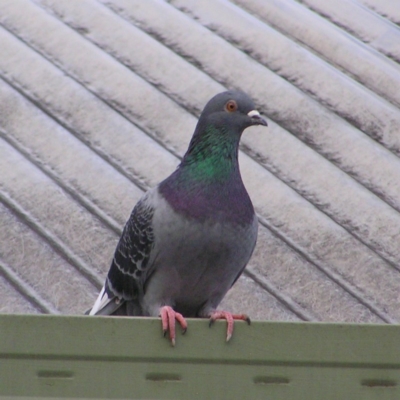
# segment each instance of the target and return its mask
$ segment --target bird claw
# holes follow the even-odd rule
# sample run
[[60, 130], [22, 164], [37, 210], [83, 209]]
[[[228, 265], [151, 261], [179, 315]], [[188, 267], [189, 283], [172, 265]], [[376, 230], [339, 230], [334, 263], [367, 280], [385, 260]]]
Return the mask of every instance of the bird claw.
[[175, 319], [181, 326], [182, 330], [182, 334], [185, 334], [187, 330], [187, 323], [185, 319], [181, 314], [176, 312], [169, 306], [163, 306], [160, 310], [160, 315], [162, 323], [163, 336], [166, 337], [167, 332], [169, 331], [170, 340], [172, 346], [175, 346], [176, 333], [175, 326]]
[[216, 320], [221, 319], [225, 319], [227, 322], [227, 332], [226, 341], [228, 342], [231, 338], [233, 333], [234, 323], [235, 320], [241, 320], [246, 321], [249, 326], [251, 323], [251, 321], [249, 317], [245, 314], [231, 314], [230, 312], [222, 311], [215, 311], [210, 314], [210, 319], [209, 326], [211, 327]]

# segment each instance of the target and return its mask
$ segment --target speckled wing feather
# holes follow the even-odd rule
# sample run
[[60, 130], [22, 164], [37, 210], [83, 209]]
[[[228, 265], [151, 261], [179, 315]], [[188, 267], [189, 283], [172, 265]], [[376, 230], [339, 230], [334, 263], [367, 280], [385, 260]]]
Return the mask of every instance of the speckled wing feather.
[[[90, 313], [91, 315], [96, 314], [104, 314], [103, 309], [115, 298], [127, 301], [134, 300], [142, 290], [144, 283], [149, 272], [147, 267], [154, 241], [152, 222], [154, 211], [153, 207], [148, 202], [148, 196], [144, 196], [137, 204], [133, 210], [124, 228], [123, 232], [116, 249], [106, 281], [105, 285]], [[108, 306], [109, 312], [104, 312], [107, 314], [114, 312], [119, 306], [112, 307]], [[118, 299], [115, 304], [120, 304]]]
[[113, 294], [126, 300], [130, 300], [134, 299], [142, 288], [142, 284], [145, 279], [146, 269], [154, 241], [152, 225], [153, 209], [146, 201], [145, 196], [134, 208], [126, 225], [116, 249], [112, 263], [107, 277], [106, 286], [107, 295]]

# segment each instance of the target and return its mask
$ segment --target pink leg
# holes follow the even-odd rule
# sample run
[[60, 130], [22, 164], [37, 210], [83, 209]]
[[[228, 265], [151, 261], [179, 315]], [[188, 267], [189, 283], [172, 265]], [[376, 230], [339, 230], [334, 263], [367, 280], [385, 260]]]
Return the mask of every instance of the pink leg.
[[234, 324], [234, 320], [241, 320], [245, 321], [250, 325], [251, 322], [249, 317], [247, 315], [243, 314], [231, 314], [230, 312], [222, 311], [215, 311], [210, 314], [210, 327], [216, 320], [221, 319], [225, 319], [227, 322], [227, 334], [226, 341], [229, 341], [231, 339], [233, 332]]
[[175, 321], [176, 319], [182, 327], [182, 332], [185, 333], [187, 329], [187, 323], [185, 319], [181, 314], [176, 312], [169, 306], [163, 306], [160, 310], [160, 314], [164, 336], [165, 336], [168, 330], [172, 346], [175, 346], [176, 331], [175, 328]]

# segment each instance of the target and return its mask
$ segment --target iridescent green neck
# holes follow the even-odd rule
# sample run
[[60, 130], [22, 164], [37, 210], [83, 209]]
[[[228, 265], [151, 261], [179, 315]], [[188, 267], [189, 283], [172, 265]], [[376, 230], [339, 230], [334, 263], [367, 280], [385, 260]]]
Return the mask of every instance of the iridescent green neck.
[[238, 139], [219, 129], [217, 129], [212, 126], [208, 126], [200, 138], [194, 137], [189, 149], [184, 158], [181, 165], [183, 173], [192, 180], [204, 182], [222, 182], [230, 178], [238, 169], [238, 143]]
[[196, 130], [188, 150], [180, 166], [173, 174], [160, 184], [159, 191], [175, 211], [186, 216], [197, 220], [230, 221], [236, 224], [251, 224], [254, 218], [254, 210], [241, 178], [238, 163], [238, 144], [241, 134], [230, 127], [230, 131], [224, 127], [215, 128], [212, 124]]

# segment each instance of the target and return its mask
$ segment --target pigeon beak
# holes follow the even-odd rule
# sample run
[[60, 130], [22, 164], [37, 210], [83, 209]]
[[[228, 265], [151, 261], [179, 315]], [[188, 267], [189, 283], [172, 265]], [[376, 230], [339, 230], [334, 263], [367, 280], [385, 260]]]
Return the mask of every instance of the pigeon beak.
[[251, 118], [252, 122], [252, 125], [259, 125], [268, 126], [267, 121], [263, 118], [261, 117], [260, 113], [256, 110], [251, 110], [247, 115]]

